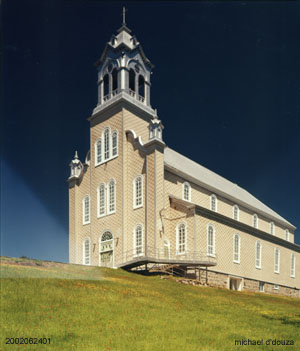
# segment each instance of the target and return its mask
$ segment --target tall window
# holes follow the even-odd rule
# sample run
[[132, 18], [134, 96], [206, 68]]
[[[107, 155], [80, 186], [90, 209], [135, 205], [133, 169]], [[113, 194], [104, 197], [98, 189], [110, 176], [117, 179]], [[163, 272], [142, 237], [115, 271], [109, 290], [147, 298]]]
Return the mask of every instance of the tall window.
[[240, 263], [240, 236], [237, 234], [235, 234], [233, 238], [233, 262], [238, 263]]
[[215, 254], [215, 230], [213, 226], [211, 225], [209, 225], [207, 231], [207, 254], [210, 256], [214, 256]]
[[118, 152], [118, 140], [117, 131], [114, 131], [112, 134], [112, 157], [117, 156]]
[[273, 222], [270, 222], [270, 233], [271, 235], [275, 235], [275, 227]]
[[295, 278], [295, 272], [296, 258], [294, 254], [291, 254], [291, 263], [290, 272], [290, 276], [293, 278]]
[[106, 214], [105, 197], [105, 184], [101, 183], [103, 184], [100, 184], [98, 192], [98, 196], [99, 212], [99, 216], [102, 216]]
[[109, 188], [108, 205], [108, 213], [111, 213], [115, 212], [116, 208], [116, 188], [114, 179], [109, 182], [108, 190]]
[[96, 165], [102, 162], [102, 140], [100, 139], [99, 138], [96, 144], [96, 148], [95, 152], [96, 156]]
[[133, 92], [135, 92], [135, 73], [133, 69], [131, 68], [129, 72], [129, 89]]
[[183, 223], [182, 223], [177, 226], [176, 244], [177, 254], [185, 253], [186, 249], [186, 225]]
[[105, 128], [104, 135], [104, 160], [108, 160], [110, 156], [110, 132], [108, 128], [106, 130]]
[[143, 230], [142, 225], [138, 225], [135, 227], [134, 234], [134, 245], [135, 255], [141, 255], [143, 252]]
[[112, 72], [112, 87], [113, 93], [116, 89], [117, 91], [118, 85], [118, 73], [116, 68], [114, 68]]
[[142, 207], [143, 205], [143, 179], [141, 175], [140, 175], [136, 177], [133, 184], [134, 190], [133, 188], [134, 202], [133, 207], [136, 208]]
[[139, 96], [144, 97], [145, 95], [145, 84], [144, 77], [141, 75], [140, 74], [138, 80]]
[[217, 212], [217, 199], [216, 195], [212, 194], [210, 198], [211, 210]]
[[261, 262], [262, 250], [262, 246], [260, 241], [257, 241], [256, 244], [256, 258], [255, 265], [256, 263], [256, 268], [261, 268]]
[[88, 238], [86, 238], [83, 243], [83, 264], [88, 265], [90, 265], [90, 239]]
[[234, 205], [233, 210], [233, 218], [238, 221], [239, 219], [239, 207], [236, 205]]
[[254, 214], [253, 217], [253, 226], [254, 228], [258, 228], [258, 218], [257, 214]]
[[109, 93], [109, 78], [108, 74], [106, 74], [103, 79], [103, 91], [104, 97], [108, 95]]
[[187, 201], [191, 201], [191, 187], [189, 183], [185, 182], [184, 184], [183, 182], [183, 199]]
[[90, 199], [88, 195], [86, 195], [83, 200], [83, 224], [86, 224], [90, 222]]
[[289, 231], [287, 228], [285, 231], [285, 238], [288, 242], [289, 240]]
[[280, 250], [277, 248], [275, 248], [274, 255], [274, 271], [275, 273], [279, 273], [280, 271]]

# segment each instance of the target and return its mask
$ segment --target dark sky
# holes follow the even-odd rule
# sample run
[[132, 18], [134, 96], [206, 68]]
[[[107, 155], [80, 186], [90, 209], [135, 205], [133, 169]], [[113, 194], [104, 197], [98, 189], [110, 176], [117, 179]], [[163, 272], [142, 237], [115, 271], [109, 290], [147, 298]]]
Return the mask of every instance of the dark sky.
[[[94, 64], [101, 54], [105, 44], [120, 26], [122, 6], [128, 8], [126, 22], [140, 41], [147, 56], [155, 66], [152, 78], [151, 101], [165, 127], [164, 138], [167, 145], [244, 188], [296, 226], [300, 228], [300, 44], [300, 2], [112, 2], [81, 0], [2, 0], [1, 24], [2, 28], [1, 96], [2, 135], [1, 182], [1, 254], [68, 261], [68, 165], [77, 149], [82, 160], [89, 148], [89, 124], [87, 120], [96, 104], [96, 70]], [[299, 232], [295, 242], [300, 243]]]

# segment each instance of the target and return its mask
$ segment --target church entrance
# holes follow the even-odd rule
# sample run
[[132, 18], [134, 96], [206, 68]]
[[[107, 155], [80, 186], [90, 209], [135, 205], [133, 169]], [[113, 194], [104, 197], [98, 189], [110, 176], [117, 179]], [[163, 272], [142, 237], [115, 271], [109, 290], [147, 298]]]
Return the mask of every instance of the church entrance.
[[100, 242], [100, 266], [108, 267], [112, 268], [113, 266], [113, 259], [114, 261], [113, 252], [113, 236], [111, 232], [110, 231], [106, 231], [102, 236]]

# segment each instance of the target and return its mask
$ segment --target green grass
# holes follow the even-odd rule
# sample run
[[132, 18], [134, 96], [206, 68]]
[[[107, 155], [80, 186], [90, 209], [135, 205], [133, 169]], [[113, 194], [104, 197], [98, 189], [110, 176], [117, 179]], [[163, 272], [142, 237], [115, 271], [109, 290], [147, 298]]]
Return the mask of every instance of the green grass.
[[[279, 297], [270, 295], [230, 291], [222, 289], [199, 287], [180, 284], [172, 280], [163, 280], [158, 276], [146, 277], [119, 270], [35, 261], [2, 258], [1, 271], [1, 335], [0, 350], [72, 350], [87, 351], [91, 350], [162, 351], [208, 350], [221, 351], [252, 350], [259, 351], [300, 350], [300, 300], [296, 298]], [[296, 346], [234, 346], [234, 339], [283, 339], [294, 340]], [[42, 337], [51, 338], [51, 345], [5, 345], [5, 337]], [[27, 266], [20, 264], [32, 264]]]

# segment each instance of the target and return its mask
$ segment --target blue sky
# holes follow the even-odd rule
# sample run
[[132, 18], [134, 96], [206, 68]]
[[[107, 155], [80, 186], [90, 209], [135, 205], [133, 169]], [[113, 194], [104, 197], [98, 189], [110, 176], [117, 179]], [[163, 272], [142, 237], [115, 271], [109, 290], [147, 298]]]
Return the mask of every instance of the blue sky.
[[[299, 46], [300, 26], [300, 2], [294, 2], [157, 2], [124, 2], [47, 0], [3, 0], [2, 5], [2, 19], [1, 111], [2, 121], [1, 192], [1, 254], [64, 261], [68, 260], [68, 164], [77, 149], [82, 160], [89, 148], [89, 124], [87, 120], [96, 104], [96, 70], [94, 66], [110, 36], [121, 26], [122, 5], [128, 7], [127, 23], [142, 45], [146, 55], [155, 66], [152, 77], [151, 101], [164, 125], [164, 139], [167, 145], [244, 188], [296, 226], [300, 227], [299, 203], [300, 193], [300, 50]], [[296, 231], [296, 242], [300, 244], [300, 234]]]

